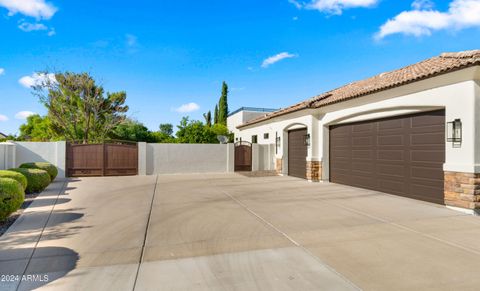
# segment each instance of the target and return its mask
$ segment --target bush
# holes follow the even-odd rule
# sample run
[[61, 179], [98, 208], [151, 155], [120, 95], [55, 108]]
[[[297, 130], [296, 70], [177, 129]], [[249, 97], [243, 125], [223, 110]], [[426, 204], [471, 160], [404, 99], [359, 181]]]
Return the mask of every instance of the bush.
[[34, 193], [43, 191], [51, 182], [50, 175], [44, 170], [37, 169], [21, 168], [14, 168], [9, 171], [13, 171], [23, 174], [27, 179], [27, 184], [26, 193]]
[[37, 162], [35, 163], [25, 163], [19, 166], [21, 167], [20, 168], [40, 169], [43, 170], [47, 171], [47, 172], [50, 176], [52, 182], [55, 179], [58, 174], [58, 172], [57, 168], [53, 165], [49, 163], [45, 162]]
[[4, 221], [9, 215], [19, 209], [23, 202], [25, 197], [24, 191], [22, 185], [17, 181], [13, 179], [9, 178], [0, 178], [0, 221]]
[[23, 175], [20, 173], [12, 171], [4, 170], [0, 170], [0, 178], [10, 178], [15, 180], [19, 182], [22, 186], [23, 190], [25, 190], [27, 186], [27, 178]]

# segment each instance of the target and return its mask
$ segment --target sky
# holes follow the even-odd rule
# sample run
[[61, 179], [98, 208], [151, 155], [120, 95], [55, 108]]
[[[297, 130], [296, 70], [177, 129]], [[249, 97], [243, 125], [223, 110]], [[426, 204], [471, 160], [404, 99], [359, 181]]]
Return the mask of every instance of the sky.
[[184, 115], [197, 120], [203, 120], [202, 114], [213, 109], [220, 95], [222, 80], [230, 86], [229, 105], [231, 111], [243, 106], [274, 108], [282, 108], [351, 82], [405, 66], [448, 51], [460, 51], [480, 48], [480, 0], [256, 0], [212, 0], [208, 1], [148, 0], [129, 1], [115, 0], [94, 1], [38, 0], [0, 0], [0, 132], [18, 135], [20, 126], [31, 113], [46, 114], [46, 110], [32, 94], [31, 86], [41, 77], [40, 71], [54, 71], [89, 72], [109, 92], [126, 91], [130, 117], [143, 123], [152, 130], [157, 130], [160, 123], [177, 124]]

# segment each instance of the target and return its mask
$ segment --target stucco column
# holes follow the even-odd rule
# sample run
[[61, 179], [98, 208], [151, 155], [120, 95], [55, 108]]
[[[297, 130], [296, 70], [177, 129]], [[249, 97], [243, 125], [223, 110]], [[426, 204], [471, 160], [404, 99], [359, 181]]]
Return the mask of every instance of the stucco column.
[[139, 142], [137, 143], [138, 151], [138, 175], [147, 175], [147, 143], [145, 142]]
[[61, 178], [65, 178], [67, 169], [66, 168], [66, 141], [60, 141], [56, 142], [56, 164], [58, 171], [58, 177]]
[[229, 173], [233, 173], [235, 170], [235, 150], [234, 143], [228, 143], [227, 145], [226, 143], [227, 149], [227, 157], [226, 172]]
[[[458, 118], [462, 121], [462, 142], [455, 144], [448, 142], [446, 144], [446, 162], [444, 166], [445, 173], [444, 180], [444, 192], [445, 204], [449, 207], [475, 214], [480, 214], [480, 113], [480, 81], [472, 81], [472, 90], [473, 94], [471, 99], [465, 99], [465, 106], [459, 107], [446, 108], [446, 122], [450, 122]], [[468, 96], [462, 96], [464, 99]]]

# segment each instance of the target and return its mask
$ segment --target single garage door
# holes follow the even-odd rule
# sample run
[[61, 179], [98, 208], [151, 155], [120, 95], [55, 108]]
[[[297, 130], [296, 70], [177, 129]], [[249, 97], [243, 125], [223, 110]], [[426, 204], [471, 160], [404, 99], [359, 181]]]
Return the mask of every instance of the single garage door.
[[349, 124], [330, 126], [330, 178], [331, 182], [343, 184], [380, 191], [397, 195], [442, 204], [444, 203], [444, 179], [443, 164], [445, 160], [445, 110], [417, 114]]
[[306, 165], [307, 149], [307, 145], [305, 145], [305, 137], [307, 134], [307, 129], [302, 129], [292, 130], [288, 132], [288, 175], [301, 178], [306, 178]]

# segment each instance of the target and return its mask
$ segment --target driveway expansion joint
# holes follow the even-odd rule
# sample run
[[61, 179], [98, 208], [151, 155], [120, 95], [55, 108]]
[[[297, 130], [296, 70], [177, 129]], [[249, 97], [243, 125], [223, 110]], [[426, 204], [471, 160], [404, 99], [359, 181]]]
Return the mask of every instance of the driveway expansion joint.
[[156, 191], [157, 189], [159, 176], [157, 174], [155, 181], [154, 189], [153, 190], [151, 202], [146, 225], [145, 232], [143, 240], [141, 249], [141, 253], [138, 264], [136, 272], [133, 287], [132, 291], [133, 290], [135, 290], [137, 285], [137, 281], [139, 276], [141, 265], [144, 259], [146, 243], [148, 236], [148, 232], [150, 224], [151, 217], [153, 209], [153, 204], [155, 199]]
[[343, 275], [330, 266], [324, 262], [318, 257], [316, 256], [306, 248], [302, 245], [294, 240], [294, 239], [271, 223], [262, 217], [239, 200], [234, 197], [227, 192], [222, 190], [222, 193], [231, 199], [240, 206], [263, 223], [284, 237], [289, 241], [296, 247], [300, 248], [304, 252], [318, 262], [318, 263], [326, 268], [343, 280], [344, 282], [348, 284], [352, 287], [358, 290], [363, 290], [357, 286], [347, 278]]

